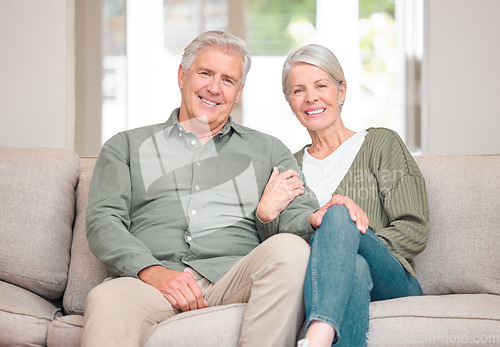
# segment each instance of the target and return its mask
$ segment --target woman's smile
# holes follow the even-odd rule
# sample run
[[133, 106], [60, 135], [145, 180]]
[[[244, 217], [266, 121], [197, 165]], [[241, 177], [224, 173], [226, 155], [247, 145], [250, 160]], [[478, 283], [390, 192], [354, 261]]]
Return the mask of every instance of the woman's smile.
[[311, 117], [319, 116], [326, 111], [326, 108], [318, 108], [314, 109], [310, 109], [305, 111], [305, 114]]

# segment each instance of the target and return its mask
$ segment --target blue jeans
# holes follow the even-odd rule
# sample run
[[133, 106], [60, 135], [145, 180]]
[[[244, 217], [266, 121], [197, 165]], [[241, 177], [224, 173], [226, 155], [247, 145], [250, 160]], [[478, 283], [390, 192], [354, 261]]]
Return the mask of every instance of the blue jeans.
[[368, 331], [369, 311], [370, 301], [382, 300], [400, 297], [422, 295], [422, 290], [416, 278], [412, 277], [379, 238], [369, 228], [365, 234], [361, 234], [354, 223], [350, 218], [347, 208], [342, 205], [335, 205], [330, 208], [324, 216], [322, 224], [316, 231], [311, 240], [311, 254], [305, 280], [304, 290], [306, 310], [306, 318], [308, 326], [314, 320], [325, 322], [334, 327], [336, 332], [335, 346], [343, 346], [354, 347], [366, 345], [366, 335]]

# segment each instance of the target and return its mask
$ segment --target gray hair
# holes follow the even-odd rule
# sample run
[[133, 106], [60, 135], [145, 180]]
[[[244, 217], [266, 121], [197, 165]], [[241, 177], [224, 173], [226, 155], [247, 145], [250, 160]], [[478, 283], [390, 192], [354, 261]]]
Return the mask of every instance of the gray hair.
[[340, 87], [345, 80], [343, 69], [336, 57], [328, 48], [317, 44], [309, 44], [293, 51], [289, 54], [285, 61], [282, 72], [282, 89], [286, 99], [289, 101], [290, 95], [290, 91], [288, 83], [288, 78], [290, 70], [296, 63], [307, 63], [317, 67], [327, 73], [335, 84]]
[[187, 71], [193, 62], [197, 54], [214, 46], [225, 51], [230, 54], [235, 55], [240, 55], [243, 59], [243, 72], [241, 85], [245, 84], [246, 78], [251, 66], [251, 56], [249, 51], [248, 51], [244, 40], [226, 32], [222, 31], [206, 31], [197, 36], [185, 49], [182, 57], [181, 64], [182, 68]]

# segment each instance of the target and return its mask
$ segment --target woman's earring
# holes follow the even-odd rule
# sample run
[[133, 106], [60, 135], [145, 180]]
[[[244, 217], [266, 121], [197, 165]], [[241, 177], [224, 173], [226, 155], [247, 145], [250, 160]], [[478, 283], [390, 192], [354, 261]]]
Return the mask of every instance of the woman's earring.
[[344, 105], [344, 101], [343, 100], [339, 100], [339, 106], [341, 110], [343, 106]]

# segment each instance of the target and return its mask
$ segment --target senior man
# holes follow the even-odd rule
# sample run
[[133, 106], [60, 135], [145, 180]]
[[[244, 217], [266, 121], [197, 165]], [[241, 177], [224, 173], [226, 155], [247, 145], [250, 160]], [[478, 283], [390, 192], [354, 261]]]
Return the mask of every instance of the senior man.
[[[225, 32], [210, 31], [201, 34], [186, 47], [178, 71], [178, 82], [182, 97], [180, 108], [174, 110], [166, 123], [121, 132], [106, 142], [99, 154], [91, 184], [87, 214], [87, 233], [90, 249], [105, 265], [111, 278], [92, 290], [86, 301], [84, 330], [82, 344], [86, 346], [137, 346], [145, 343], [158, 323], [180, 312], [233, 303], [248, 303], [244, 316], [239, 342], [239, 346], [293, 346], [303, 318], [303, 281], [309, 257], [307, 241], [314, 231], [308, 219], [318, 207], [317, 199], [302, 183], [297, 164], [289, 150], [278, 139], [234, 123], [229, 114], [239, 101], [250, 65], [250, 55], [243, 41]], [[286, 207], [279, 215], [258, 203], [265, 189], [272, 196], [287, 195]]]

